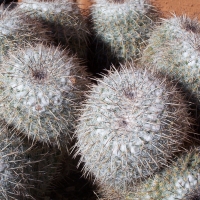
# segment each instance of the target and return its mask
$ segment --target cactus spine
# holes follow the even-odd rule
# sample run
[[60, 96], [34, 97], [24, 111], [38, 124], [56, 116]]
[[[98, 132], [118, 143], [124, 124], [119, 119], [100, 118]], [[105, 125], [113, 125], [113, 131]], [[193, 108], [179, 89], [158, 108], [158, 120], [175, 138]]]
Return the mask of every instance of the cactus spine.
[[141, 49], [145, 46], [145, 42], [149, 36], [148, 35], [150, 31], [153, 24], [152, 17], [153, 19], [153, 14], [151, 11], [151, 6], [147, 4], [147, 0], [139, 0], [135, 1], [131, 0], [96, 0], [94, 4], [91, 8], [91, 15], [93, 27], [95, 33], [97, 38], [105, 43], [104, 45], [109, 47], [114, 55], [122, 62], [129, 60], [132, 58], [137, 58], [140, 54]]
[[24, 13], [29, 15], [34, 19], [38, 19], [49, 27], [50, 27], [53, 34], [56, 38], [58, 42], [68, 46], [70, 50], [78, 55], [78, 57], [86, 59], [87, 53], [87, 46], [88, 30], [84, 19], [77, 5], [67, 0], [50, 0], [46, 1], [40, 0], [23, 0], [19, 5], [19, 9]]
[[79, 65], [75, 58], [68, 56], [68, 52], [59, 49], [59, 47], [48, 47], [42, 44], [38, 44], [24, 48], [20, 49], [16, 52], [10, 52], [9, 58], [2, 63], [0, 82], [1, 80], [0, 104], [1, 108], [0, 115], [5, 119], [7, 123], [12, 125], [26, 134], [34, 140], [49, 144], [56, 145], [61, 149], [63, 146], [65, 149], [70, 140], [75, 120], [75, 105], [77, 107], [82, 98], [81, 94], [85, 89], [85, 84], [88, 83], [87, 74], [84, 67]]
[[89, 94], [80, 117], [76, 132], [77, 140], [76, 146], [78, 149], [75, 155], [81, 154], [81, 161], [85, 163], [84, 172], [86, 174], [90, 173], [94, 175], [99, 182], [123, 191], [129, 190], [138, 181], [151, 175], [157, 170], [166, 165], [176, 152], [180, 151], [185, 140], [188, 140], [190, 129], [190, 120], [187, 104], [180, 92], [171, 82], [155, 73], [135, 67], [131, 64], [127, 66], [123, 66], [120, 72], [115, 71], [110, 73], [101, 80], [97, 80], [98, 84], [93, 86]]

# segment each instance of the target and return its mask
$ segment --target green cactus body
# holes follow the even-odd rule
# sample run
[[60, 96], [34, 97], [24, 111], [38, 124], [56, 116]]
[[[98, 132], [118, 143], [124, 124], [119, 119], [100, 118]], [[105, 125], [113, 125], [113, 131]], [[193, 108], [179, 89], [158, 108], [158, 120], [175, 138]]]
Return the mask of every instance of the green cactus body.
[[184, 141], [188, 139], [190, 128], [190, 118], [188, 112], [188, 107], [182, 95], [170, 81], [161, 77], [157, 74], [144, 69], [134, 68], [131, 63], [130, 66], [123, 66], [120, 72], [115, 71], [110, 73], [101, 80], [97, 80], [98, 84], [93, 86], [89, 94], [80, 117], [76, 132], [77, 140], [76, 146], [78, 149], [75, 155], [81, 154], [81, 161], [85, 163], [84, 172], [86, 174], [90, 173], [94, 175], [99, 182], [115, 188], [122, 191], [127, 191], [140, 180], [147, 177], [163, 166], [167, 165], [167, 161], [173, 157], [175, 153], [179, 151]]
[[66, 149], [67, 144], [70, 140], [75, 120], [75, 113], [74, 108], [78, 105], [82, 98], [81, 94], [86, 88], [85, 84], [89, 82], [86, 78], [87, 74], [84, 67], [79, 65], [74, 57], [69, 57], [67, 52], [54, 47], [47, 47], [39, 43], [38, 45], [23, 49], [10, 53], [9, 58], [2, 63], [0, 83], [1, 81], [1, 90], [0, 94], [1, 104], [1, 108], [0, 115], [5, 119], [7, 123], [12, 125], [26, 134], [34, 140], [58, 146], [59, 148], [63, 147]]
[[192, 199], [193, 200], [192, 196], [194, 197], [199, 194], [198, 190], [199, 186], [200, 174], [200, 153], [199, 149], [196, 149], [179, 158], [171, 167], [164, 170], [160, 173], [156, 174], [155, 177], [149, 179], [139, 187], [137, 192], [129, 195], [130, 199], [145, 200], [175, 200], [173, 199], [182, 200], [188, 200]]
[[122, 62], [129, 60], [133, 58], [137, 58], [140, 54], [141, 49], [145, 46], [145, 42], [149, 37], [148, 35], [150, 31], [153, 24], [152, 18], [153, 14], [150, 10], [151, 6], [147, 4], [146, 0], [139, 0], [135, 1], [131, 0], [96, 0], [94, 4], [91, 8], [91, 15], [93, 27], [95, 34], [98, 39], [103, 41], [108, 48], [110, 48], [112, 53]]
[[1, 122], [0, 143], [0, 172], [1, 181], [0, 198], [1, 200], [22, 199], [35, 199], [35, 197], [41, 197], [44, 195], [45, 191], [50, 184], [51, 180], [56, 172], [57, 161], [58, 163], [60, 158], [59, 154], [49, 148], [40, 147], [38, 144], [34, 144], [30, 141], [23, 140], [15, 133], [7, 128], [5, 125], [4, 129]]
[[87, 53], [88, 31], [85, 20], [81, 14], [80, 10], [76, 4], [68, 0], [50, 0], [46, 1], [40, 0], [23, 0], [19, 5], [19, 9], [24, 13], [29, 15], [33, 18], [38, 19], [46, 25], [50, 27], [52, 32], [55, 36], [58, 42], [68, 46], [68, 48], [80, 58], [86, 59]]
[[192, 20], [187, 17], [183, 16], [181, 17], [172, 17], [174, 18], [164, 20], [162, 24], [156, 28], [152, 34], [151, 38], [149, 39], [149, 43], [147, 47], [144, 52], [142, 60], [147, 66], [152, 66], [152, 65], [162, 72], [171, 76], [182, 83], [185, 88], [190, 91], [200, 100], [199, 92], [200, 78], [200, 50], [199, 46], [200, 36], [200, 26], [197, 20]]
[[41, 23], [36, 20], [32, 20], [31, 18], [20, 13], [18, 9], [9, 10], [8, 8], [4, 10], [2, 5], [0, 8], [0, 53], [1, 57], [0, 60], [2, 61], [3, 57], [8, 54], [9, 49], [11, 50], [15, 50], [19, 48], [19, 46], [25, 45], [28, 41], [29, 43], [34, 42], [39, 42], [39, 41], [44, 43], [46, 42], [50, 42], [51, 39], [48, 32], [50, 32]]

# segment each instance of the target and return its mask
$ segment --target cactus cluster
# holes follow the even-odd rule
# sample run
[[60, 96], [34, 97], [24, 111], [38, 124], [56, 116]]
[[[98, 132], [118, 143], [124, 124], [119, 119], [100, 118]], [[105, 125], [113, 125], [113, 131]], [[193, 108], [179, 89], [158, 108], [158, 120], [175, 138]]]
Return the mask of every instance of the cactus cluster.
[[50, 0], [46, 1], [40, 0], [22, 0], [20, 4], [19, 3], [19, 8], [21, 12], [29, 16], [33, 19], [37, 19], [42, 22], [50, 28], [52, 33], [56, 39], [58, 43], [61, 43], [69, 47], [73, 54], [75, 53], [81, 58], [86, 59], [87, 53], [88, 31], [84, 18], [81, 14], [81, 12], [76, 4], [68, 0]]
[[[90, 42], [98, 41], [94, 54], [102, 51], [107, 59], [100, 63], [110, 62], [111, 58], [115, 58], [116, 63], [122, 62], [118, 70], [116, 65], [99, 79], [94, 78], [92, 87], [86, 68], [78, 57], [87, 60], [88, 38], [88, 25], [77, 4], [67, 0], [22, 0], [14, 9], [0, 7], [0, 46], [1, 50], [0, 85], [0, 115], [1, 119], [0, 128], [0, 199], [10, 200], [31, 199], [37, 200], [48, 199], [53, 199], [51, 189], [60, 187], [64, 181], [81, 174], [87, 178], [92, 176], [93, 182], [98, 184], [98, 192], [103, 199], [138, 200], [172, 200], [176, 199], [191, 200], [200, 198], [199, 172], [200, 160], [200, 148], [194, 140], [194, 133], [193, 126], [195, 122], [191, 115], [191, 110], [186, 91], [194, 95], [200, 100], [199, 92], [200, 40], [200, 26], [198, 20], [192, 20], [185, 16], [163, 20], [153, 32], [157, 15], [147, 0], [98, 0], [91, 6], [90, 27], [94, 37]], [[98, 49], [100, 43], [104, 49]], [[64, 191], [68, 190], [68, 183]], [[54, 199], [61, 199], [60, 195]]]
[[154, 72], [131, 65], [125, 66], [121, 66], [121, 72], [115, 71], [111, 72], [101, 80], [97, 80], [97, 84], [92, 87], [79, 119], [79, 123], [76, 132], [78, 149], [76, 153], [81, 155], [81, 161], [85, 163], [84, 172], [87, 176], [88, 173], [94, 174], [98, 181], [112, 187], [114, 186], [118, 190], [126, 191], [133, 187], [137, 182], [151, 175], [164, 166], [166, 166], [176, 153], [180, 151], [185, 141], [189, 140], [191, 130], [189, 112], [187, 104], [183, 96], [176, 86], [167, 79]]
[[112, 54], [116, 56], [120, 62], [123, 62], [131, 59], [132, 58], [136, 58], [141, 55], [141, 50], [145, 45], [146, 41], [149, 37], [149, 33], [151, 30], [155, 16], [155, 15], [152, 11], [151, 5], [148, 4], [146, 0], [135, 0], [137, 1], [129, 0], [96, 0], [94, 4], [91, 8], [91, 17], [93, 28], [97, 38], [103, 42], [107, 46], [111, 49]]

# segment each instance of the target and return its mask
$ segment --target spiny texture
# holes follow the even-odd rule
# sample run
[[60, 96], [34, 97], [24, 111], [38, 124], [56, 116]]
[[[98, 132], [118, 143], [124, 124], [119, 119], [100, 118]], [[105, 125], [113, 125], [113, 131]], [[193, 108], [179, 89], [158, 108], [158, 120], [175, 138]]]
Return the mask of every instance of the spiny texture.
[[31, 18], [20, 13], [18, 9], [10, 10], [8, 8], [4, 10], [2, 5], [1, 7], [0, 5], [0, 52], [1, 60], [3, 59], [2, 56], [7, 55], [9, 49], [11, 50], [15, 50], [19, 48], [19, 46], [25, 45], [27, 41], [29, 43], [33, 42], [50, 42], [51, 39], [49, 35], [50, 31], [44, 27], [41, 23], [36, 20], [32, 20]]
[[151, 38], [149, 40], [149, 44], [144, 52], [143, 57], [143, 61], [148, 67], [150, 63], [162, 72], [171, 76], [182, 83], [184, 87], [190, 91], [200, 100], [199, 92], [200, 78], [200, 44], [199, 46], [200, 38], [200, 23], [196, 20], [192, 20], [185, 16], [181, 17], [174, 17], [170, 19], [165, 19], [162, 24], [162, 25], [157, 27], [152, 34]]
[[[200, 153], [199, 149], [195, 149], [180, 158], [169, 168], [158, 174], [153, 178], [148, 180], [138, 188], [138, 192], [136, 192], [131, 195], [132, 199], [145, 200], [175, 200], [173, 199], [182, 200], [194, 200], [199, 199], [199, 192], [200, 170], [199, 165], [200, 167]], [[198, 195], [195, 199], [195, 193]]]
[[49, 149], [42, 148], [37, 145], [22, 139], [21, 137], [17, 136], [17, 134], [7, 128], [1, 120], [0, 141], [0, 186], [0, 199], [2, 200], [31, 199], [35, 199], [34, 196], [38, 196], [41, 197], [50, 183], [50, 181], [56, 171], [56, 163], [59, 159], [59, 155]]
[[60, 149], [62, 145], [65, 149], [70, 140], [74, 124], [75, 113], [74, 108], [78, 105], [82, 98], [81, 93], [86, 89], [87, 77], [86, 79], [87, 74], [84, 67], [79, 65], [76, 59], [73, 57], [68, 56], [68, 52], [54, 47], [47, 47], [41, 44], [30, 46], [24, 49], [20, 49], [16, 52], [12, 52], [7, 60], [3, 61], [0, 73], [1, 75], [0, 81], [1, 83], [0, 102], [1, 109], [0, 114], [7, 122], [23, 132], [33, 139], [45, 143], [57, 145]]
[[190, 130], [190, 124], [191, 120], [189, 116], [187, 104], [180, 92], [171, 82], [155, 73], [146, 70], [135, 68], [130, 63], [130, 66], [123, 66], [120, 72], [115, 71], [110, 73], [101, 80], [97, 80], [98, 84], [93, 86], [87, 97], [83, 110], [80, 116], [76, 132], [77, 140], [76, 146], [78, 149], [76, 154], [81, 154], [81, 162], [85, 163], [84, 174], [93, 173], [98, 181], [114, 187], [120, 190], [127, 190], [133, 186], [138, 181], [152, 174], [161, 167], [167, 165], [167, 161], [171, 159], [175, 153], [179, 151], [184, 141], [188, 139]]
[[68, 46], [70, 50], [78, 55], [78, 57], [86, 59], [87, 51], [87, 44], [88, 32], [87, 28], [86, 23], [77, 5], [68, 0], [44, 0], [46, 1], [40, 0], [23, 0], [19, 5], [19, 9], [24, 13], [30, 15], [34, 19], [38, 19], [45, 24], [50, 27], [58, 42]]
[[147, 4], [146, 0], [110, 0], [96, 0], [94, 4], [91, 8], [91, 15], [93, 27], [95, 33], [97, 38], [105, 43], [105, 46], [108, 46], [113, 54], [122, 62], [129, 60], [132, 58], [137, 58], [140, 54], [141, 49], [145, 46], [146, 41], [149, 37], [148, 35], [151, 29], [153, 22], [151, 18], [155, 17], [151, 10], [151, 6]]

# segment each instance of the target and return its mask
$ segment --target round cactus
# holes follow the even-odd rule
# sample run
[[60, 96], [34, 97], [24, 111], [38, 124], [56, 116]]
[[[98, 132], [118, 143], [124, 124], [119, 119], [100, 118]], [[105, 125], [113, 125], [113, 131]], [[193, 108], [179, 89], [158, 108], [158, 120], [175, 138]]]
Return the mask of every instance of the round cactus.
[[119, 190], [127, 190], [131, 187], [138, 181], [151, 175], [157, 170], [166, 165], [169, 160], [174, 156], [174, 154], [181, 150], [184, 141], [189, 140], [189, 133], [191, 130], [190, 124], [191, 120], [189, 116], [187, 104], [179, 90], [167, 79], [160, 76], [155, 71], [154, 73], [147, 70], [136, 68], [131, 64], [128, 66], [122, 66], [122, 70], [111, 72], [101, 80], [97, 80], [98, 84], [93, 86], [89, 94], [80, 117], [76, 132], [77, 140], [76, 146], [78, 149], [75, 155], [81, 154], [81, 160], [85, 165], [83, 170], [85, 174], [91, 173], [95, 175], [97, 180], [101, 183], [117, 188]]
[[148, 35], [150, 31], [153, 24], [152, 19], [156, 17], [151, 10], [151, 6], [149, 5], [146, 0], [139, 0], [135, 1], [131, 0], [96, 0], [94, 4], [91, 7], [91, 18], [93, 26], [94, 31], [98, 40], [103, 41], [106, 46], [111, 49], [112, 54], [113, 54], [117, 57], [119, 61], [123, 62], [131, 59], [132, 58], [137, 58], [140, 54], [141, 49], [145, 46], [145, 42], [149, 37]]
[[79, 65], [74, 57], [69, 57], [66, 51], [62, 50], [62, 51], [57, 47], [47, 47], [41, 44], [37, 44], [14, 52], [10, 52], [9, 58], [3, 61], [0, 73], [1, 74], [0, 83], [1, 81], [0, 104], [1, 108], [0, 115], [5, 119], [8, 124], [12, 124], [13, 126], [26, 134], [34, 140], [49, 144], [56, 145], [61, 149], [61, 146], [65, 148], [70, 141], [75, 119], [75, 108], [83, 98], [81, 94], [86, 88], [85, 84], [88, 83], [87, 74], [84, 67]]
[[169, 75], [183, 84], [183, 86], [200, 100], [199, 90], [200, 80], [200, 48], [199, 44], [200, 38], [200, 24], [196, 19], [192, 20], [184, 15], [180, 17], [174, 17], [169, 19], [165, 19], [161, 25], [156, 28], [153, 32], [148, 45], [144, 52], [142, 60], [148, 66], [152, 65], [162, 72]]
[[26, 44], [26, 42], [30, 42], [28, 43], [35, 42], [50, 42], [51, 39], [48, 32], [50, 32], [49, 30], [45, 28], [46, 27], [36, 20], [32, 20], [31, 18], [20, 13], [19, 9], [15, 9], [9, 10], [9, 6], [6, 10], [2, 7], [4, 6], [0, 6], [0, 57], [1, 55], [0, 61], [2, 61], [4, 55], [7, 55], [9, 49], [15, 50], [19, 48], [19, 44], [21, 46]]
[[147, 200], [175, 200], [173, 199], [182, 200], [194, 200], [197, 195], [199, 200], [199, 191], [200, 169], [200, 153], [199, 148], [195, 148], [195, 149], [184, 155], [175, 162], [171, 167], [164, 170], [160, 173], [156, 174], [156, 176], [148, 180], [139, 187], [138, 186], [138, 191], [131, 194], [129, 194], [130, 199]]
[[88, 30], [84, 19], [77, 5], [71, 1], [67, 0], [44, 0], [46, 1], [40, 0], [22, 0], [19, 5], [19, 9], [24, 13], [29, 15], [32, 19], [38, 19], [46, 25], [50, 27], [52, 31], [58, 42], [68, 46], [72, 53], [77, 53], [78, 57], [86, 59], [87, 51]]
[[0, 156], [1, 154], [0, 163], [0, 176], [1, 180], [0, 199], [35, 199], [36, 196], [42, 197], [56, 171], [56, 166], [60, 156], [53, 150], [49, 148], [40, 147], [37, 143], [33, 144], [30, 140], [29, 142], [24, 139], [21, 139], [21, 137], [11, 130], [8, 129], [4, 122], [1, 121], [0, 140]]

